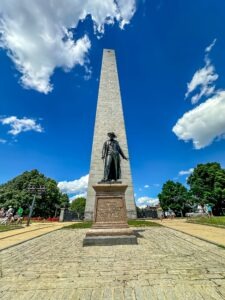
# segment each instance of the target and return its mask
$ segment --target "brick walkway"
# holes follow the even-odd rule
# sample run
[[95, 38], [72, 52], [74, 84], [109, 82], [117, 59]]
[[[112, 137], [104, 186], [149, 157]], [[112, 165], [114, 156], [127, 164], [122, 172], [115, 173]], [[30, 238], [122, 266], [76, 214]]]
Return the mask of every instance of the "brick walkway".
[[2, 250], [7, 248], [21, 243], [45, 234], [59, 229], [65, 226], [72, 224], [74, 223], [69, 222], [62, 222], [64, 223], [56, 222], [52, 223], [48, 222], [50, 223], [33, 223], [28, 227], [27, 228], [24, 224], [24, 228], [17, 229], [1, 232], [0, 233], [0, 250]]
[[225, 246], [225, 228], [220, 228], [213, 226], [189, 223], [186, 222], [186, 219], [175, 219], [171, 220], [169, 219], [165, 219], [161, 222], [162, 221], [153, 221], [159, 223], [164, 226], [192, 235], [210, 242]]
[[138, 229], [140, 236], [138, 245], [133, 245], [106, 247], [82, 247], [82, 240], [87, 230], [62, 230], [56, 231], [0, 252], [1, 258], [1, 271], [0, 298], [13, 300], [14, 299], [55, 299], [89, 299], [93, 300], [110, 299], [138, 299], [142, 300], [157, 299], [169, 299], [174, 300], [179, 299], [225, 299], [225, 250], [214, 245], [173, 230], [163, 227], [156, 227], [145, 229]]

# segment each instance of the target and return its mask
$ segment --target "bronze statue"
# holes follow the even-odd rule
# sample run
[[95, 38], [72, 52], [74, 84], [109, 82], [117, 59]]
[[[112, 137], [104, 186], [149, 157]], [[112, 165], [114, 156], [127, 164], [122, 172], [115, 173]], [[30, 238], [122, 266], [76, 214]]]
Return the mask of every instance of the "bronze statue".
[[116, 181], [121, 178], [120, 158], [120, 154], [121, 155], [123, 159], [128, 160], [128, 159], [124, 154], [118, 142], [115, 140], [116, 136], [113, 131], [108, 133], [109, 140], [106, 141], [103, 146], [102, 153], [102, 158], [104, 161], [104, 178], [102, 179], [102, 183], [103, 182], [113, 181], [112, 180]]

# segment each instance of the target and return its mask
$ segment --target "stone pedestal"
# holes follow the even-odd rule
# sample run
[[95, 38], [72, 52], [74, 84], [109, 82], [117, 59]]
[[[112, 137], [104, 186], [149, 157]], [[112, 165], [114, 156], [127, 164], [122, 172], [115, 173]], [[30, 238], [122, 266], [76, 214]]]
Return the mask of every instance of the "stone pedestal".
[[83, 241], [83, 246], [100, 245], [109, 245], [132, 244], [137, 244], [137, 238], [134, 234], [133, 230], [129, 228], [127, 221], [127, 215], [125, 197], [125, 193], [128, 185], [118, 184], [119, 183], [111, 184], [107, 184], [101, 183], [93, 186], [94, 191], [95, 189], [96, 194], [95, 201], [94, 218], [92, 227], [86, 234], [86, 236]]

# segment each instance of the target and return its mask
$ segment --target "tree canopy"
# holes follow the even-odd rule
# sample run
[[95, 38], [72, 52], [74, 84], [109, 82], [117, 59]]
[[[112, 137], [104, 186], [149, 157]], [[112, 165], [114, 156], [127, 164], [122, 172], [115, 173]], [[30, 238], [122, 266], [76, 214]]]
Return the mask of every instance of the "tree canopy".
[[193, 201], [202, 205], [207, 204], [211, 204], [214, 208], [216, 214], [222, 214], [222, 208], [225, 207], [225, 170], [221, 168], [220, 163], [212, 162], [214, 163], [198, 164], [188, 179], [187, 182], [190, 186], [190, 191], [193, 198]]
[[164, 211], [170, 209], [176, 212], [180, 211], [184, 214], [186, 212], [192, 207], [199, 205], [203, 206], [206, 204], [210, 204], [213, 208], [213, 213], [216, 215], [223, 215], [225, 211], [225, 169], [221, 168], [220, 164], [216, 162], [211, 162], [213, 163], [199, 164], [194, 168], [193, 172], [187, 179], [187, 184], [191, 187], [188, 191], [181, 183], [169, 180], [164, 184], [161, 193], [158, 195], [161, 207]]
[[27, 171], [4, 184], [0, 185], [0, 206], [6, 208], [10, 205], [16, 210], [21, 206], [24, 210], [24, 215], [28, 214], [29, 208], [32, 201], [32, 195], [28, 191], [28, 187], [31, 185], [38, 187], [40, 186], [44, 186], [46, 190], [45, 194], [42, 196], [37, 196], [34, 210], [33, 215], [38, 216], [45, 217], [54, 216], [55, 211], [57, 206], [65, 207], [69, 205], [69, 200], [67, 195], [61, 193], [57, 186], [57, 182], [50, 178], [46, 177], [37, 170], [33, 170], [31, 171]]
[[159, 199], [160, 205], [164, 211], [171, 210], [175, 212], [176, 214], [181, 213], [181, 215], [184, 215], [187, 210], [188, 212], [189, 206], [190, 208], [188, 201], [188, 192], [187, 190], [181, 183], [172, 181], [173, 180], [169, 180], [163, 185], [161, 193], [158, 195]]
[[77, 214], [79, 219], [80, 218], [84, 216], [86, 201], [87, 200], [83, 197], [79, 197], [79, 198], [74, 199], [71, 204], [70, 206], [70, 210], [75, 211]]

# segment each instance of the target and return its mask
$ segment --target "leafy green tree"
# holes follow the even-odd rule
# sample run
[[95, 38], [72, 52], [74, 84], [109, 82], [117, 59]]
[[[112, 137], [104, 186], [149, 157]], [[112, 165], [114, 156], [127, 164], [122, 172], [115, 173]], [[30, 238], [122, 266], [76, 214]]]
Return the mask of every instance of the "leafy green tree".
[[160, 205], [164, 211], [166, 211], [170, 209], [176, 213], [176, 214], [181, 213], [181, 215], [183, 215], [189, 210], [190, 206], [188, 199], [189, 199], [187, 189], [180, 183], [169, 180], [163, 185], [161, 193], [158, 196], [160, 204]]
[[70, 210], [75, 211], [77, 214], [79, 219], [80, 219], [84, 216], [86, 201], [87, 200], [83, 197], [79, 197], [72, 201], [71, 205], [70, 206]]
[[220, 215], [223, 212], [222, 209], [225, 208], [225, 170], [221, 168], [220, 163], [212, 162], [214, 163], [198, 164], [197, 166], [189, 177], [187, 182], [190, 186], [190, 191], [192, 195], [193, 201], [194, 202], [204, 206], [204, 204], [211, 204], [214, 208], [215, 213]]
[[28, 191], [28, 187], [31, 185], [39, 187], [40, 186], [44, 186], [46, 190], [45, 194], [42, 197], [38, 196], [36, 198], [36, 202], [33, 214], [34, 216], [38, 216], [45, 217], [54, 216], [56, 205], [65, 206], [65, 202], [69, 203], [69, 199], [61, 193], [57, 186], [57, 182], [50, 178], [46, 177], [37, 170], [33, 170], [31, 171], [27, 171], [4, 184], [0, 185], [0, 206], [6, 208], [10, 205], [16, 210], [21, 206], [24, 210], [24, 215], [27, 215], [29, 211], [29, 207], [32, 201], [32, 195]]
[[61, 194], [60, 201], [60, 206], [64, 208], [69, 208], [70, 204], [69, 203], [69, 198], [67, 194]]

